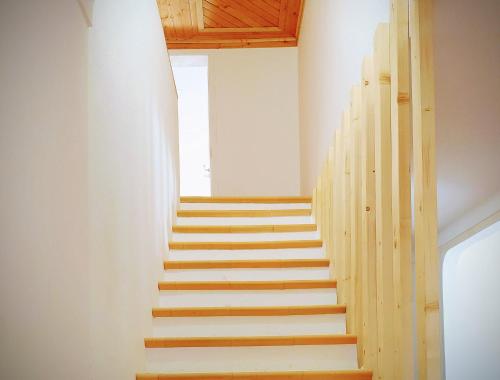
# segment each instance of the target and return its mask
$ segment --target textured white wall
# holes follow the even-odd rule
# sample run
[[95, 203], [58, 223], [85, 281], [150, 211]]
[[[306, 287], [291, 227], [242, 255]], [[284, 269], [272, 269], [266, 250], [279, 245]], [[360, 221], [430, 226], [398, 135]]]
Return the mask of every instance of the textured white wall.
[[209, 95], [212, 195], [218, 196], [275, 195], [298, 195], [300, 190], [298, 104], [298, 87], [297, 48], [268, 48], [266, 49], [237, 49], [190, 51], [179, 51], [174, 54], [207, 54], [209, 58]]
[[358, 0], [354, 1], [334, 0], [312, 0], [305, 2], [299, 45], [300, 144], [301, 154], [301, 192], [305, 195], [311, 194], [334, 134], [334, 130], [340, 126], [342, 112], [349, 104], [351, 87], [361, 81], [361, 67], [364, 56], [371, 54], [373, 47], [373, 38], [377, 23], [389, 21], [389, 0]]
[[161, 260], [167, 245], [167, 236], [177, 196], [177, 101], [155, 0], [98, 0], [93, 9], [93, 27], [88, 29], [86, 19], [77, 1], [12, 1], [0, 2], [0, 178], [0, 374], [5, 379], [131, 379], [144, 365], [143, 337], [151, 330], [150, 312], [156, 292], [156, 282], [162, 271]]
[[498, 293], [500, 286], [500, 278], [497, 271], [500, 266], [500, 221], [447, 252], [443, 267], [443, 306], [446, 372], [446, 378], [452, 380], [480, 379], [491, 380], [500, 378], [500, 365], [498, 358], [500, 351], [500, 304]]

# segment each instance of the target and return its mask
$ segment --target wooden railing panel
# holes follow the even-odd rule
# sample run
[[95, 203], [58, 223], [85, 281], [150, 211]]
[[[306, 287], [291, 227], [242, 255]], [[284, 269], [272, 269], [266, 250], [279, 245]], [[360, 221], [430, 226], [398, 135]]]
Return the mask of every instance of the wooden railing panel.
[[[440, 379], [442, 375], [441, 355], [442, 351], [440, 325], [436, 210], [434, 96], [430, 34], [431, 0], [391, 0], [391, 23], [379, 25], [375, 35], [373, 58], [366, 58], [363, 63], [362, 83], [353, 87], [349, 109], [345, 110], [314, 190], [313, 210], [331, 266], [332, 277], [338, 280], [338, 301], [346, 306], [348, 332], [358, 335], [358, 360], [360, 367], [373, 370], [373, 378], [381, 380], [404, 379]], [[411, 183], [415, 185], [414, 216], [411, 205]], [[412, 244], [412, 225], [416, 243]]]

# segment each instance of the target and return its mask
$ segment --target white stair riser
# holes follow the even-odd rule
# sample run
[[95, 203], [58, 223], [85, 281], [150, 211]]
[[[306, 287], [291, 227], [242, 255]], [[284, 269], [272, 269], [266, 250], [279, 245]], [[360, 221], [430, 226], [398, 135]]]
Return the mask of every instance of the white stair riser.
[[231, 290], [225, 291], [182, 291], [178, 290], [170, 291], [161, 291], [159, 298], [159, 307], [197, 307], [252, 306], [298, 306], [336, 304], [337, 300], [336, 289], [301, 289], [299, 290], [261, 290], [235, 291]]
[[205, 336], [209, 337], [224, 336], [268, 336], [345, 334], [345, 314], [326, 314], [324, 315], [267, 316], [218, 317], [191, 317], [157, 318], [153, 319], [153, 337], [194, 337]]
[[288, 224], [313, 224], [313, 218], [310, 216], [282, 216], [276, 217], [271, 217], [177, 217], [177, 225], [265, 225]]
[[164, 272], [163, 277], [164, 281], [256, 281], [275, 281], [298, 280], [326, 280], [330, 278], [329, 268], [297, 268], [241, 269], [237, 269], [218, 269], [168, 270]]
[[197, 260], [207, 261], [214, 260], [264, 260], [268, 259], [272, 260], [281, 259], [322, 259], [326, 257], [322, 247], [316, 248], [304, 248], [282, 249], [266, 249], [244, 250], [237, 249], [235, 250], [170, 250], [168, 254], [168, 260], [192, 261]]
[[269, 210], [292, 209], [311, 209], [311, 204], [309, 203], [239, 203], [180, 203], [180, 210]]
[[318, 240], [320, 237], [318, 231], [305, 231], [303, 232], [273, 233], [195, 233], [174, 233], [172, 236], [172, 241], [177, 242], [227, 242], [266, 241], [302, 240]]
[[287, 346], [265, 347], [226, 347], [204, 348], [184, 348], [146, 349], [147, 361], [147, 371], [152, 372], [233, 372], [256, 371], [295, 371], [348, 370], [357, 368], [356, 351], [356, 345], [318, 345], [316, 346]]

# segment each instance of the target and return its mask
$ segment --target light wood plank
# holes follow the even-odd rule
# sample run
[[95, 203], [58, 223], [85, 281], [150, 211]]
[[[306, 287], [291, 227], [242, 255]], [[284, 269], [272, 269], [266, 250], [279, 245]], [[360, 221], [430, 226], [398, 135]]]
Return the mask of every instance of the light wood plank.
[[209, 225], [205, 226], [187, 225], [175, 225], [172, 227], [172, 231], [178, 233], [272, 233], [295, 232], [317, 231], [317, 226], [314, 224], [291, 224], [289, 225]]
[[307, 209], [285, 209], [279, 210], [280, 209], [276, 210], [177, 210], [177, 217], [267, 217], [302, 216], [311, 216], [311, 210]]
[[423, 380], [442, 378], [442, 344], [441, 311], [439, 297], [441, 287], [439, 278], [440, 260], [437, 244], [437, 217], [435, 131], [435, 92], [434, 87], [433, 36], [433, 0], [411, 0], [410, 7], [411, 43], [412, 110], [413, 132], [414, 197], [415, 227], [414, 235], [415, 245], [416, 283], [416, 316], [417, 358], [419, 378]]
[[180, 198], [180, 202], [183, 203], [266, 203], [272, 204], [279, 203], [283, 203], [287, 204], [292, 203], [311, 203], [312, 199], [311, 197], [301, 197], [297, 196], [289, 197], [285, 196], [265, 197], [214, 197], [192, 196], [184, 196]]
[[177, 374], [138, 374], [135, 380], [230, 380], [253, 380], [257, 379], [262, 380], [372, 380], [372, 372], [365, 370], [339, 370], [337, 371], [311, 371], [277, 372], [250, 372], [240, 373], [236, 372], [226, 373], [195, 373], [191, 374], [187, 373]]
[[391, 133], [392, 155], [392, 201], [393, 245], [394, 311], [394, 343], [395, 347], [394, 368], [395, 378], [411, 379], [414, 375], [413, 314], [413, 276], [411, 230], [412, 226], [410, 156], [411, 158], [411, 131], [409, 98], [410, 84], [408, 0], [392, 0], [390, 33], [391, 45]]
[[358, 338], [354, 335], [344, 334], [346, 335], [326, 335], [304, 336], [253, 336], [249, 337], [245, 336], [239, 337], [204, 337], [170, 338], [147, 338], [144, 340], [146, 348], [163, 348], [186, 347], [234, 347], [257, 346], [277, 346], [300, 345], [326, 345], [349, 344], [356, 344]]
[[205, 307], [183, 308], [154, 308], [151, 315], [156, 318], [165, 317], [209, 317], [232, 316], [280, 316], [303, 315], [314, 315], [337, 314], [342, 314], [346, 312], [346, 305], [315, 305], [311, 306], [282, 306], [260, 307]]
[[361, 259], [363, 284], [362, 288], [363, 308], [363, 332], [361, 337], [363, 342], [363, 367], [373, 369], [375, 378], [379, 378], [377, 361], [378, 351], [377, 308], [377, 283], [376, 276], [377, 272], [376, 247], [376, 205], [375, 182], [374, 122], [374, 86], [373, 61], [372, 57], [367, 57], [363, 62], [362, 79], [363, 77], [362, 100], [360, 129], [361, 135], [361, 197], [362, 205], [361, 228], [361, 245], [362, 255]]
[[332, 288], [336, 288], [337, 284], [336, 280], [292, 280], [288, 281], [219, 281], [197, 282], [169, 282], [163, 281], [158, 283], [159, 290], [274, 290], [297, 289], [309, 289]]
[[394, 363], [393, 304], [394, 300], [393, 277], [391, 193], [392, 188], [391, 175], [391, 140], [390, 75], [389, 24], [380, 24], [376, 30], [374, 46], [375, 94], [375, 154], [376, 176], [376, 233], [377, 243], [376, 247], [377, 265], [377, 307], [378, 339], [379, 347], [378, 362], [379, 376], [384, 379], [394, 379]]
[[235, 268], [301, 268], [324, 267], [329, 267], [331, 261], [327, 259], [281, 259], [277, 260], [226, 260], [204, 261], [197, 260], [195, 261], [164, 261], [164, 269], [212, 269]]
[[278, 250], [280, 249], [303, 248], [315, 248], [322, 247], [323, 244], [321, 240], [291, 240], [287, 241], [261, 241], [239, 242], [169, 242], [169, 249], [174, 250], [246, 250], [269, 249], [274, 249]]

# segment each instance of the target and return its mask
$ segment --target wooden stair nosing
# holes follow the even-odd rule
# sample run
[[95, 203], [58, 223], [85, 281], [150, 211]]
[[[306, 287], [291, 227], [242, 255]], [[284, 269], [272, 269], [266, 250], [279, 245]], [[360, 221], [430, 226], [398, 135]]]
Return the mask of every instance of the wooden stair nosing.
[[213, 269], [256, 268], [314, 268], [329, 267], [330, 263], [330, 259], [279, 259], [275, 260], [227, 260], [199, 261], [172, 261], [170, 260], [164, 261], [164, 270], [183, 269], [189, 270], [192, 269]]
[[336, 370], [334, 371], [301, 371], [279, 372], [237, 372], [215, 373], [202, 373], [162, 374], [138, 374], [135, 380], [371, 380], [373, 375], [371, 370]]
[[285, 241], [260, 241], [238, 242], [223, 242], [225, 241], [217, 242], [169, 242], [169, 249], [174, 250], [239, 250], [274, 249], [312, 248], [318, 248], [323, 246], [322, 240], [287, 240]]
[[311, 209], [278, 209], [276, 210], [177, 210], [177, 217], [276, 217], [299, 216], [311, 216]]
[[203, 307], [181, 308], [153, 308], [152, 315], [154, 318], [165, 317], [220, 317], [225, 316], [229, 317], [234, 316], [281, 316], [304, 315], [346, 314], [346, 305], [313, 305], [311, 306], [282, 306], [260, 307]]
[[158, 283], [158, 289], [161, 290], [277, 290], [300, 289], [311, 289], [332, 288], [336, 288], [337, 284], [337, 280], [289, 280], [287, 281], [205, 281], [186, 281], [174, 282], [162, 281]]
[[357, 336], [349, 334], [340, 334], [338, 335], [329, 335], [283, 336], [250, 336], [228, 337], [177, 337], [173, 338], [153, 337], [144, 339], [146, 348], [168, 348], [191, 347], [237, 347], [260, 346], [277, 346], [310, 345], [330, 345], [353, 344], [357, 344]]
[[296, 232], [300, 232], [317, 231], [317, 224], [285, 224], [283, 225], [174, 225], [171, 230], [175, 233], [249, 233], [273, 233]]
[[193, 196], [184, 196], [180, 198], [180, 203], [260, 203], [265, 204], [288, 203], [312, 203], [312, 197], [308, 197], [294, 196], [290, 197], [284, 196], [268, 197], [264, 196], [260, 197], [215, 197]]

